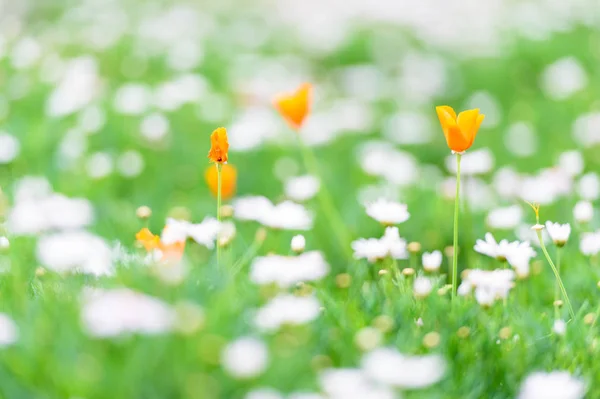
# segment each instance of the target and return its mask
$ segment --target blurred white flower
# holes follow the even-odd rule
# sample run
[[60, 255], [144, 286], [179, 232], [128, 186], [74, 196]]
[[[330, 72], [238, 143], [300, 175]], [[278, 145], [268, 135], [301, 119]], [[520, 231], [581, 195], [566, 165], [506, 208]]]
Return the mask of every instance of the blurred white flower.
[[487, 225], [492, 228], [497, 229], [514, 229], [522, 222], [523, 212], [521, 207], [517, 205], [513, 205], [508, 207], [496, 208], [490, 211], [487, 216], [486, 221]]
[[[477, 212], [488, 210], [496, 204], [496, 195], [485, 181], [476, 177], [472, 177], [461, 183], [461, 198], [466, 198], [472, 211]], [[450, 177], [445, 179], [441, 183], [441, 190], [444, 197], [450, 200], [454, 200], [456, 193], [456, 177]]]
[[595, 232], [590, 232], [581, 234], [580, 246], [580, 250], [584, 255], [589, 256], [593, 256], [597, 255], [600, 251], [600, 231]]
[[169, 121], [163, 114], [159, 113], [153, 113], [144, 117], [140, 124], [140, 130], [141, 134], [144, 138], [150, 142], [156, 142], [162, 140], [169, 133], [170, 125]]
[[318, 192], [320, 188], [320, 182], [317, 177], [309, 175], [302, 176], [294, 177], [286, 181], [284, 189], [285, 195], [289, 198], [295, 201], [302, 202], [312, 199]]
[[86, 332], [93, 337], [102, 338], [111, 338], [126, 334], [145, 334], [150, 335], [161, 334], [171, 331], [176, 321], [176, 313], [169, 305], [158, 299], [126, 288], [106, 290], [97, 289], [84, 295], [81, 319]]
[[552, 329], [555, 334], [560, 336], [564, 336], [566, 333], [567, 325], [565, 321], [561, 319], [559, 319], [554, 321]]
[[272, 209], [273, 205], [271, 201], [265, 197], [261, 196], [249, 196], [238, 198], [233, 202], [234, 212], [234, 217], [240, 220], [247, 221], [259, 221], [261, 217]]
[[90, 274], [98, 276], [105, 275], [112, 275], [114, 272], [112, 258], [112, 250], [104, 240], [86, 231], [70, 231], [68, 232], [56, 233], [46, 236], [41, 237], [38, 241], [36, 250], [38, 261], [44, 266], [58, 273], [72, 272]]
[[556, 100], [563, 100], [568, 98], [588, 85], [588, 79], [585, 71], [578, 60], [574, 57], [570, 56], [559, 59], [550, 65], [543, 71], [541, 83], [543, 89], [548, 96]]
[[541, 372], [536, 372], [529, 375], [522, 384], [519, 392], [518, 399], [582, 399], [585, 395], [586, 391], [586, 387], [583, 381], [570, 375], [568, 371], [553, 371], [549, 373]]
[[587, 223], [591, 221], [593, 217], [594, 212], [593, 205], [588, 201], [579, 201], [575, 206], [573, 210], [573, 214], [576, 221], [580, 223]]
[[424, 270], [428, 272], [434, 272], [438, 271], [441, 265], [442, 261], [442, 252], [437, 250], [430, 253], [428, 252], [423, 253], [422, 258], [422, 262]]
[[218, 232], [217, 236], [218, 244], [223, 247], [229, 245], [233, 240], [236, 236], [237, 232], [235, 225], [232, 221], [221, 222]]
[[273, 332], [285, 325], [302, 325], [310, 322], [316, 319], [319, 315], [321, 311], [319, 301], [313, 297], [299, 297], [289, 294], [280, 294], [257, 311], [254, 321], [256, 326], [261, 330], [268, 332]]
[[[488, 173], [494, 168], [494, 157], [491, 151], [487, 148], [483, 148], [467, 152], [462, 156], [461, 165], [461, 175], [479, 175]], [[446, 159], [446, 167], [451, 174], [456, 174], [457, 168], [455, 155], [449, 155]]]
[[77, 128], [83, 132], [89, 134], [97, 133], [106, 123], [106, 116], [103, 108], [97, 105], [90, 105], [83, 109], [78, 115], [78, 121]]
[[98, 73], [98, 67], [96, 59], [90, 56], [86, 56], [73, 59], [68, 62], [64, 75], [56, 87], [46, 101], [46, 114], [51, 117], [60, 117], [69, 115], [82, 109], [90, 104], [94, 99], [98, 93], [99, 80]]
[[[92, 206], [88, 200], [81, 198], [68, 198], [59, 194], [51, 194], [45, 197], [18, 200], [10, 211], [7, 218], [7, 227], [14, 235], [28, 235], [37, 234], [45, 231], [65, 229], [77, 229], [88, 225], [92, 223], [94, 216]], [[17, 196], [17, 198], [25, 198], [22, 196]]]
[[17, 326], [13, 320], [6, 314], [0, 313], [0, 347], [4, 347], [9, 346], [17, 342], [19, 333]]
[[328, 399], [396, 399], [397, 395], [387, 386], [378, 384], [371, 380], [363, 370], [357, 369], [328, 369], [321, 372], [319, 376], [320, 384], [324, 393]]
[[591, 172], [582, 176], [579, 180], [577, 184], [577, 190], [579, 195], [583, 200], [587, 200], [591, 201], [596, 200], [600, 197], [600, 179], [596, 173]]
[[529, 242], [524, 242], [522, 243], [518, 241], [509, 242], [508, 240], [501, 240], [498, 244], [491, 233], [486, 233], [485, 237], [485, 241], [478, 239], [474, 248], [475, 251], [479, 253], [501, 261], [506, 261], [514, 251], [524, 251], [527, 253], [532, 253], [532, 256], [535, 256], [535, 251], [530, 246]]
[[117, 160], [117, 167], [121, 175], [126, 178], [134, 178], [138, 176], [142, 173], [145, 166], [144, 160], [142, 156], [138, 151], [134, 150], [130, 150], [121, 154]]
[[23, 37], [13, 45], [12, 51], [10, 57], [12, 66], [16, 69], [26, 69], [32, 67], [40, 58], [42, 54], [42, 47], [38, 41], [31, 37]]
[[13, 161], [19, 155], [21, 146], [19, 140], [13, 136], [9, 134], [4, 132], [0, 132], [0, 164], [7, 164]]
[[90, 156], [87, 160], [86, 165], [86, 170], [89, 177], [93, 179], [101, 179], [109, 175], [113, 170], [113, 161], [111, 155], [107, 153], [103, 152], [96, 152]]
[[250, 266], [250, 280], [256, 284], [265, 285], [274, 283], [283, 288], [288, 288], [299, 282], [318, 281], [327, 275], [330, 270], [330, 266], [326, 261], [322, 253], [318, 251], [310, 251], [299, 255], [289, 257], [278, 255], [271, 255], [256, 257], [252, 262]]
[[529, 276], [530, 266], [531, 259], [536, 256], [536, 252], [530, 246], [529, 242], [526, 241], [513, 246], [507, 256], [507, 261], [515, 270], [517, 274], [520, 278], [525, 278]]
[[358, 158], [365, 173], [383, 178], [390, 183], [402, 187], [411, 185], [417, 181], [419, 174], [419, 165], [416, 159], [409, 153], [397, 150], [392, 147], [387, 142], [374, 141], [363, 144], [359, 150]]
[[399, 144], [425, 144], [431, 141], [433, 136], [431, 122], [429, 118], [422, 113], [412, 112], [398, 112], [390, 117], [384, 122], [383, 135], [390, 140]]
[[161, 236], [161, 242], [168, 245], [178, 242], [186, 241], [189, 237], [197, 243], [210, 249], [214, 248], [221, 226], [215, 217], [206, 217], [201, 223], [193, 224], [189, 222], [170, 218], [167, 219], [166, 224]]
[[521, 177], [519, 173], [509, 167], [503, 167], [498, 169], [494, 175], [493, 180], [493, 185], [496, 192], [503, 198], [508, 199], [512, 199], [518, 197], [520, 189], [521, 183]]
[[274, 206], [268, 198], [257, 196], [238, 198], [233, 204], [234, 210], [234, 217], [241, 220], [251, 220], [256, 221], [267, 227], [275, 229], [290, 230], [311, 230], [313, 223], [313, 216], [303, 205], [295, 203], [291, 201], [285, 201]]
[[573, 128], [573, 134], [576, 140], [585, 147], [590, 147], [600, 143], [600, 112], [595, 112], [593, 113], [583, 114], [576, 119]]
[[431, 292], [433, 288], [433, 283], [430, 278], [420, 276], [414, 279], [413, 289], [414, 295], [418, 298], [423, 298], [428, 296]]
[[284, 396], [277, 391], [271, 388], [260, 388], [249, 392], [243, 399], [284, 399]]
[[581, 152], [576, 150], [570, 150], [562, 153], [559, 157], [558, 166], [570, 176], [575, 177], [582, 173], [584, 169], [584, 161], [583, 156]]
[[266, 141], [273, 139], [279, 135], [281, 126], [281, 122], [273, 111], [265, 107], [255, 107], [247, 110], [235, 119], [228, 130], [228, 134], [231, 150], [240, 151], [247, 151], [259, 147]]
[[185, 40], [177, 41], [173, 46], [168, 49], [167, 58], [167, 65], [172, 69], [176, 71], [187, 71], [198, 67], [202, 61], [204, 56], [202, 48], [197, 41], [187, 39], [189, 40]]
[[151, 99], [151, 90], [145, 85], [134, 83], [126, 83], [117, 89], [114, 99], [114, 107], [117, 112], [127, 115], [141, 115], [149, 108]]
[[490, 93], [486, 91], [476, 91], [468, 99], [465, 105], [464, 109], [472, 109], [479, 108], [481, 109], [481, 113], [485, 115], [485, 123], [488, 128], [494, 128], [500, 123], [502, 116], [502, 111], [498, 100]]
[[242, 337], [228, 344], [225, 348], [222, 354], [222, 363], [223, 367], [228, 374], [235, 378], [242, 379], [247, 379], [257, 377], [265, 371], [269, 361], [269, 355], [268, 350], [264, 342], [256, 338], [250, 337]]
[[538, 203], [542, 205], [552, 204], [558, 197], [571, 194], [573, 187], [573, 179], [560, 168], [553, 168], [551, 169], [545, 169], [541, 171], [536, 175], [532, 176], [526, 176], [522, 179], [522, 183], [520, 187], [520, 197], [524, 200], [533, 203]]
[[381, 198], [374, 202], [366, 205], [366, 214], [384, 225], [391, 225], [400, 224], [406, 221], [410, 218], [410, 214], [407, 210], [407, 205], [393, 201], [391, 201]]
[[550, 221], [546, 221], [546, 228], [549, 234], [555, 245], [556, 245], [561, 247], [565, 245], [568, 240], [571, 233], [571, 228], [570, 224], [564, 224], [554, 223]]
[[410, 356], [406, 356], [391, 348], [379, 348], [365, 355], [362, 360], [361, 364], [364, 371], [372, 380], [378, 383], [399, 388], [412, 389], [416, 389], [425, 388], [437, 383], [444, 377], [446, 370], [446, 364], [443, 358], [438, 355]]
[[470, 294], [475, 288], [475, 298], [480, 305], [485, 306], [491, 306], [494, 301], [506, 299], [514, 284], [515, 272], [509, 269], [498, 269], [490, 271], [476, 269], [468, 270], [459, 289], [459, 294], [464, 296]]
[[527, 157], [536, 153], [538, 146], [538, 137], [532, 126], [524, 122], [516, 122], [509, 126], [504, 137], [505, 147], [513, 154], [520, 157]]
[[291, 243], [291, 248], [293, 252], [300, 253], [304, 251], [305, 250], [306, 242], [305, 237], [302, 235], [296, 235], [292, 238]]
[[387, 227], [383, 237], [379, 239], [373, 238], [366, 239], [362, 238], [352, 242], [352, 247], [355, 259], [366, 259], [372, 263], [389, 256], [395, 259], [408, 259], [407, 245], [406, 241], [399, 236], [399, 232], [397, 227]]
[[0, 250], [5, 250], [9, 248], [10, 248], [10, 242], [8, 238], [4, 236], [0, 236]]

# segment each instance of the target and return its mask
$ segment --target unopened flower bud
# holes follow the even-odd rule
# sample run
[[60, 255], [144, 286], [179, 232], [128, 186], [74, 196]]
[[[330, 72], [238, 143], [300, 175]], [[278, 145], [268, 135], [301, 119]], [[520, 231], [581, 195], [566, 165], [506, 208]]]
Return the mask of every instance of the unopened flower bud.
[[152, 211], [150, 207], [146, 206], [141, 206], [137, 208], [136, 212], [136, 216], [140, 219], [145, 220], [150, 218], [152, 214]]
[[415, 254], [420, 252], [421, 250], [421, 244], [418, 242], [410, 242], [407, 246], [407, 250], [411, 253]]
[[297, 235], [292, 238], [291, 243], [291, 250], [297, 253], [301, 253], [305, 250], [306, 242], [305, 237], [302, 235]]

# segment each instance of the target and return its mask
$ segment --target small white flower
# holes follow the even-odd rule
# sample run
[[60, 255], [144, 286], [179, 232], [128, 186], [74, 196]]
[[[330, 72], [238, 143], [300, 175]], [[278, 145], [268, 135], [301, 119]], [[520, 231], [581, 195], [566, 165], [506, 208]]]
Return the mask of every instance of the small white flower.
[[553, 223], [550, 221], [546, 221], [546, 227], [548, 232], [551, 238], [556, 245], [560, 247], [564, 246], [568, 240], [571, 232], [571, 227], [569, 223], [565, 224]]
[[352, 242], [352, 248], [354, 251], [354, 257], [358, 259], [366, 259], [373, 263], [378, 260], [383, 259], [389, 256], [395, 259], [408, 259], [407, 242], [399, 236], [398, 227], [387, 227], [383, 237], [379, 239], [372, 238], [366, 239], [360, 239]]
[[[461, 174], [469, 176], [486, 174], [493, 169], [494, 163], [494, 157], [491, 151], [485, 147], [477, 150], [467, 152], [462, 156], [461, 165]], [[451, 174], [456, 174], [457, 167], [456, 162], [456, 156], [451, 155], [446, 158], [446, 167]]]
[[587, 223], [591, 221], [593, 217], [594, 213], [593, 205], [587, 201], [579, 201], [575, 206], [573, 212], [575, 220], [580, 223]]
[[95, 289], [84, 296], [84, 303], [81, 316], [84, 328], [91, 336], [101, 338], [110, 338], [125, 334], [135, 333], [152, 335], [165, 333], [171, 330], [176, 320], [176, 313], [171, 307], [159, 299], [124, 288], [119, 289], [105, 290]]
[[552, 329], [554, 333], [560, 336], [564, 336], [566, 333], [567, 325], [565, 321], [560, 319], [554, 321], [553, 327]]
[[509, 256], [514, 249], [519, 247], [521, 244], [519, 241], [509, 242], [506, 240], [501, 240], [498, 244], [491, 233], [486, 233], [485, 237], [485, 241], [477, 239], [474, 250], [479, 253], [496, 259], [500, 261], [506, 261]]
[[422, 262], [424, 270], [430, 272], [435, 272], [439, 270], [442, 262], [442, 252], [437, 250], [430, 253], [428, 252], [423, 253], [422, 258]]
[[433, 288], [433, 283], [429, 278], [425, 277], [416, 277], [413, 286], [414, 295], [419, 298], [423, 298], [428, 296], [431, 292]]
[[491, 306], [497, 300], [501, 300], [506, 299], [510, 290], [512, 289], [515, 276], [515, 272], [509, 269], [498, 269], [490, 271], [486, 271], [478, 269], [468, 270], [465, 278], [461, 284], [462, 289], [459, 289], [461, 295], [468, 295], [474, 287], [475, 291], [475, 298], [480, 305], [485, 306]]
[[6, 314], [0, 313], [0, 347], [4, 347], [9, 346], [15, 343], [18, 339], [19, 332], [17, 327], [13, 320]]
[[524, 278], [529, 275], [529, 267], [531, 259], [537, 255], [534, 249], [530, 245], [528, 241], [523, 242], [516, 242], [512, 243], [511, 249], [506, 258], [508, 263], [514, 268], [516, 272], [519, 277]]
[[206, 217], [201, 223], [193, 224], [187, 221], [179, 220], [171, 218], [167, 219], [166, 224], [161, 236], [161, 240], [164, 244], [169, 245], [179, 242], [184, 242], [189, 238], [193, 239], [196, 243], [206, 246], [209, 249], [213, 249], [219, 233], [223, 227], [214, 217]]
[[7, 164], [13, 161], [19, 155], [21, 146], [19, 140], [13, 136], [9, 134], [4, 132], [0, 132], [0, 164]]
[[581, 379], [573, 377], [567, 371], [554, 371], [549, 373], [541, 372], [536, 372], [529, 375], [522, 385], [517, 399], [582, 399], [586, 392], [586, 387], [584, 383]]
[[588, 77], [579, 60], [572, 56], [562, 58], [547, 66], [542, 75], [541, 84], [543, 89], [548, 96], [556, 100], [563, 100], [568, 98], [577, 92], [585, 88], [588, 83]]
[[373, 351], [364, 356], [361, 363], [363, 371], [374, 381], [381, 384], [399, 388], [416, 389], [424, 388], [432, 385], [440, 381], [444, 376], [446, 369], [445, 361], [438, 355], [412, 356], [406, 356], [391, 348], [381, 348]]
[[523, 212], [521, 207], [517, 205], [507, 207], [494, 209], [488, 213], [486, 220], [487, 225], [492, 228], [499, 229], [512, 229], [518, 226], [521, 222], [523, 216]]
[[577, 190], [579, 195], [582, 199], [590, 201], [597, 200], [600, 195], [600, 179], [596, 173], [591, 172], [582, 176], [579, 180], [577, 186]]
[[596, 231], [598, 232], [584, 233], [581, 237], [580, 246], [580, 250], [584, 255], [588, 256], [592, 256], [597, 255], [600, 251], [600, 231]]
[[559, 157], [558, 166], [570, 176], [576, 177], [583, 172], [585, 166], [583, 156], [581, 152], [576, 150], [573, 150], [562, 153]]
[[237, 232], [235, 225], [232, 221], [221, 222], [217, 235], [218, 239], [218, 244], [222, 247], [229, 245], [235, 237]]
[[286, 196], [294, 201], [303, 202], [312, 199], [318, 192], [320, 188], [320, 183], [319, 179], [311, 175], [305, 175], [303, 176], [293, 177], [285, 183], [284, 191]]
[[457, 294], [460, 296], [466, 296], [470, 294], [471, 294], [473, 287], [468, 281], [463, 281], [459, 286], [457, 290]]
[[223, 367], [228, 374], [239, 379], [244, 379], [253, 378], [263, 373], [268, 365], [269, 359], [268, 350], [264, 342], [258, 339], [250, 337], [244, 337], [238, 339], [227, 345], [222, 354], [222, 363]]
[[289, 294], [281, 294], [273, 299], [258, 311], [255, 317], [255, 323], [258, 328], [265, 331], [270, 332], [276, 331], [284, 325], [300, 325], [308, 323], [312, 321], [318, 317], [320, 313], [320, 303], [315, 297], [299, 297]]
[[291, 248], [293, 252], [299, 253], [303, 252], [305, 250], [306, 242], [305, 237], [302, 235], [297, 235], [292, 238], [291, 243]]
[[280, 288], [288, 288], [299, 282], [316, 281], [324, 277], [329, 273], [330, 267], [323, 255], [320, 251], [310, 251], [299, 255], [290, 257], [278, 255], [269, 255], [255, 258], [250, 265], [250, 280], [256, 284], [264, 285], [276, 283]]
[[263, 225], [274, 229], [289, 230], [310, 230], [313, 225], [313, 215], [302, 205], [289, 201], [285, 201], [277, 205], [273, 206], [266, 212], [259, 216], [258, 222]]
[[252, 391], [247, 394], [243, 399], [284, 399], [283, 395], [277, 391], [271, 388], [260, 388]]
[[407, 205], [381, 198], [376, 201], [366, 206], [366, 213], [372, 218], [385, 225], [393, 225], [402, 223], [408, 220], [410, 216], [407, 210]]
[[5, 250], [9, 248], [10, 246], [10, 242], [8, 238], [4, 236], [0, 236], [0, 250]]
[[351, 369], [329, 369], [322, 372], [319, 376], [320, 384], [324, 393], [328, 399], [394, 399], [398, 397], [391, 389], [386, 386], [377, 384], [369, 378], [364, 371], [357, 369]]

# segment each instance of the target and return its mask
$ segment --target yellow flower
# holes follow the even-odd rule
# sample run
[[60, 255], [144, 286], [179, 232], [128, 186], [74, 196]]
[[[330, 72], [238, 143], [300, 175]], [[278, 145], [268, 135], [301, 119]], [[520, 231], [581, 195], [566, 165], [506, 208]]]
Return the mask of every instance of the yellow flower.
[[213, 162], [222, 164], [227, 162], [228, 158], [228, 152], [229, 146], [227, 136], [227, 132], [224, 127], [220, 127], [212, 132], [211, 137], [211, 147], [208, 154], [208, 158]]
[[310, 111], [310, 107], [312, 92], [312, 85], [309, 83], [304, 83], [294, 92], [277, 96], [274, 101], [274, 105], [275, 107], [281, 115], [293, 129], [298, 130], [301, 128], [306, 118]]
[[136, 240], [143, 245], [147, 252], [151, 252], [155, 250], [161, 251], [160, 261], [163, 262], [174, 263], [179, 261], [183, 255], [185, 247], [185, 241], [179, 241], [167, 245], [162, 242], [159, 236], [155, 235], [147, 228], [142, 228], [136, 235]]
[[471, 147], [474, 141], [480, 126], [484, 119], [485, 115], [479, 113], [479, 109], [467, 110], [462, 112], [457, 116], [454, 110], [448, 106], [437, 106], [436, 111], [447, 142], [449, 148], [454, 152], [461, 153], [465, 151]]
[[[233, 165], [227, 164], [223, 164], [221, 171], [221, 194], [223, 199], [229, 199], [233, 197], [236, 191], [237, 175], [237, 170]], [[205, 179], [208, 186], [213, 195], [218, 196], [218, 173], [215, 167], [211, 165], [207, 169], [205, 175]]]
[[160, 238], [152, 233], [148, 228], [142, 228], [136, 235], [136, 240], [142, 244], [147, 251], [151, 251], [159, 247], [160, 243]]

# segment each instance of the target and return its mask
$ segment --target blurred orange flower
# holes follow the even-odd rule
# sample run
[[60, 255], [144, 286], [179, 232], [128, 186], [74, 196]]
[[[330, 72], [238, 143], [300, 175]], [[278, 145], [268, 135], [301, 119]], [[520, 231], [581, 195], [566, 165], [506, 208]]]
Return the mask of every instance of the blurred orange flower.
[[479, 113], [479, 109], [466, 110], [456, 115], [455, 111], [449, 106], [437, 106], [436, 111], [449, 148], [454, 152], [461, 153], [465, 151], [471, 147], [474, 141], [480, 126], [484, 119], [485, 115]]
[[278, 111], [293, 129], [297, 130], [301, 128], [310, 110], [312, 91], [312, 85], [309, 83], [304, 83], [293, 93], [280, 95], [275, 98], [274, 105]]
[[227, 136], [227, 130], [223, 127], [219, 127], [212, 132], [211, 137], [211, 147], [208, 154], [208, 158], [213, 162], [222, 164], [227, 162], [228, 158], [228, 152], [229, 146]]
[[[233, 197], [236, 191], [237, 179], [237, 170], [233, 165], [227, 164], [223, 164], [221, 170], [221, 194], [223, 199], [229, 199]], [[218, 196], [218, 173], [216, 168], [212, 165], [207, 168], [205, 175], [205, 179], [208, 186], [213, 195]]]
[[185, 241], [178, 241], [170, 244], [166, 244], [162, 242], [159, 236], [155, 235], [147, 228], [142, 228], [136, 235], [136, 240], [143, 245], [145, 249], [149, 252], [156, 250], [160, 251], [160, 262], [177, 262], [182, 258], [185, 247]]

